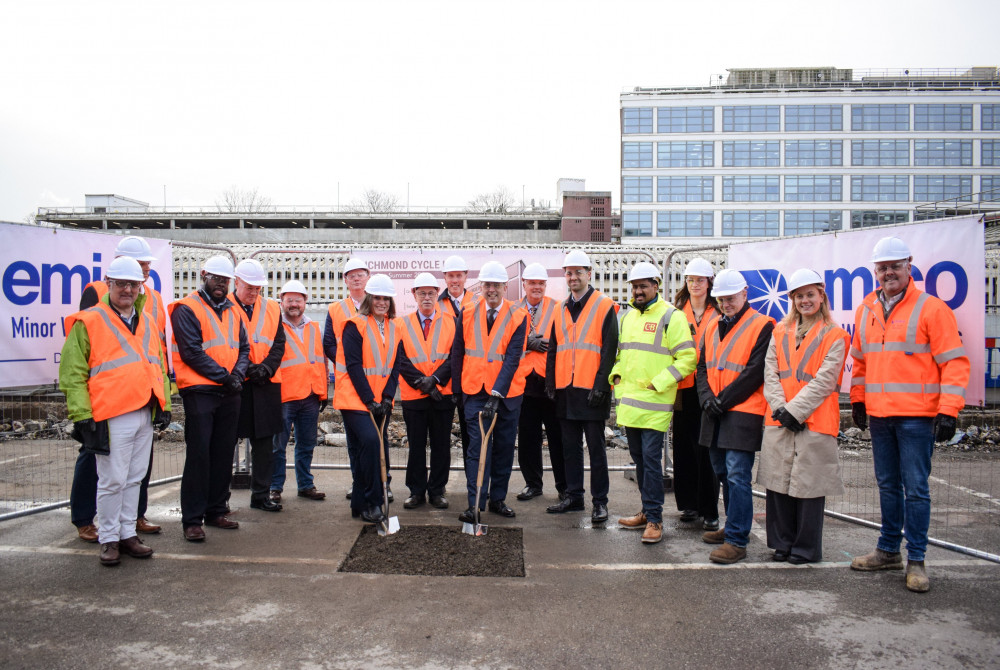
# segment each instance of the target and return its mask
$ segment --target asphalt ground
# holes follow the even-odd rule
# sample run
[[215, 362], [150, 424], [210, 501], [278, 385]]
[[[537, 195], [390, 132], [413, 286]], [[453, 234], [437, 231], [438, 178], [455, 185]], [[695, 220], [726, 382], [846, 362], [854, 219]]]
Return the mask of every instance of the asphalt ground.
[[[343, 471], [318, 471], [316, 484], [329, 495], [323, 503], [285, 495], [285, 510], [276, 514], [249, 509], [247, 490], [233, 492], [238, 531], [207, 528], [208, 540], [198, 545], [182, 539], [176, 483], [152, 489], [148, 517], [164, 526], [163, 534], [143, 537], [157, 554], [143, 561], [123, 557], [120, 567], [100, 566], [97, 546], [78, 541], [66, 508], [0, 523], [0, 631], [0, 668], [91, 668], [109, 664], [169, 668], [736, 668], [996, 668], [1000, 659], [1000, 566], [932, 546], [927, 555], [931, 592], [917, 595], [905, 590], [902, 572], [860, 573], [847, 569], [850, 558], [873, 549], [877, 531], [827, 518], [823, 563], [803, 566], [772, 562], [765, 542], [762, 500], [756, 500], [757, 512], [747, 560], [730, 567], [710, 564], [699, 524], [679, 524], [668, 494], [666, 536], [660, 545], [641, 545], [638, 532], [618, 529], [616, 521], [640, 508], [634, 483], [612, 473], [611, 519], [605, 528], [592, 527], [588, 512], [551, 515], [544, 508], [556, 500], [553, 490], [530, 502], [507, 501], [518, 513], [514, 520], [486, 513], [489, 525], [523, 527], [525, 578], [385, 576], [337, 572], [362, 527], [350, 514], [344, 495], [350, 476]], [[391, 508], [403, 526], [425, 524], [458, 525], [465, 483], [454, 471], [448, 488], [451, 510], [403, 510], [402, 473], [397, 473], [397, 502]], [[523, 484], [515, 472], [511, 492]]]

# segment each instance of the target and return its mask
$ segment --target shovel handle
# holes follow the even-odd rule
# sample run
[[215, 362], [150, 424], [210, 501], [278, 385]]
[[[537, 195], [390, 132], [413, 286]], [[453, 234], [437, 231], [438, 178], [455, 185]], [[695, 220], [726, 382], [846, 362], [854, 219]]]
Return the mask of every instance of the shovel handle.
[[387, 478], [387, 468], [385, 454], [385, 449], [383, 432], [389, 416], [384, 416], [380, 425], [376, 420], [371, 411], [368, 411], [369, 416], [378, 433], [381, 481], [383, 485], [384, 503], [384, 508], [383, 513], [388, 519], [388, 501]]
[[482, 419], [482, 412], [478, 412], [478, 419], [481, 439], [476, 487], [477, 491], [475, 503], [475, 513], [478, 526], [479, 506], [482, 486], [484, 477], [485, 465], [488, 448], [488, 443], [496, 422], [497, 418], [495, 413], [488, 429], [484, 430]]

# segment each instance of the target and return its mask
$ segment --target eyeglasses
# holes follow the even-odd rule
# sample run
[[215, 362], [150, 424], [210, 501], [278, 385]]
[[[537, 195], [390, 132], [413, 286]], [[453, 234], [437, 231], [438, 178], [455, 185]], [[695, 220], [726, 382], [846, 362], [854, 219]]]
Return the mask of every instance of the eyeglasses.
[[898, 261], [890, 264], [876, 265], [875, 270], [876, 274], [883, 274], [889, 270], [896, 272], [903, 270], [908, 265], [908, 261]]
[[114, 284], [123, 289], [127, 288], [134, 291], [139, 290], [143, 282], [135, 281], [131, 281], [110, 279], [109, 282]]
[[230, 278], [228, 277], [217, 275], [210, 273], [206, 273], [205, 277], [206, 281], [229, 283]]

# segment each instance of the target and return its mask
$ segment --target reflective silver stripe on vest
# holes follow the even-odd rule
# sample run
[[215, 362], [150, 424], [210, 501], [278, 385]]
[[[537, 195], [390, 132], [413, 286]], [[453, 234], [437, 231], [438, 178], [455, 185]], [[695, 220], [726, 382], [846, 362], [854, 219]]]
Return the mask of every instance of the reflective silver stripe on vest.
[[[800, 362], [795, 371], [796, 378], [799, 382], [810, 381], [813, 377], [805, 371], [807, 365], [822, 343], [825, 337], [832, 329], [833, 325], [825, 325], [815, 337], [803, 353]], [[787, 362], [791, 363], [790, 357]]]
[[466, 349], [466, 355], [477, 358], [483, 358], [485, 355], [485, 349], [483, 343], [482, 329], [480, 320], [481, 314], [485, 301], [479, 301], [474, 306], [472, 315], [473, 325], [473, 341], [474, 349]]
[[940, 393], [945, 393], [949, 394], [958, 395], [965, 399], [966, 390], [965, 387], [951, 385], [941, 384], [940, 387]]
[[964, 346], [961, 346], [934, 356], [934, 360], [939, 365], [954, 359], [966, 356]]
[[678, 311], [671, 305], [657, 323], [655, 331], [653, 343], [631, 342], [620, 343], [619, 350], [638, 350], [673, 357], [676, 352], [688, 348], [694, 348], [693, 341], [685, 341], [673, 348], [667, 347], [665, 342], [666, 338], [666, 330], [673, 313]]
[[684, 376], [680, 374], [678, 370], [673, 365], [669, 365], [666, 369], [678, 382], [684, 379]]
[[[722, 365], [713, 361], [713, 366], [720, 370], [724, 369], [738, 372], [742, 372], [745, 368], [745, 365], [736, 365], [728, 363], [727, 359], [733, 347], [743, 334], [755, 320], [765, 318], [758, 313], [755, 313], [749, 318], [733, 332], [727, 333], [727, 337], [728, 341], [725, 347], [718, 356], [718, 361], [727, 361]], [[713, 349], [717, 351], [720, 345], [719, 329], [716, 327], [713, 338], [714, 344]]]
[[[556, 352], [573, 349], [591, 351], [600, 353], [600, 346], [582, 342], [596, 316], [601, 301], [596, 292], [590, 297], [593, 302], [583, 324], [573, 323], [567, 306], [563, 305], [564, 317], [561, 321], [562, 343], [557, 344]], [[576, 335], [576, 341], [571, 341], [567, 323], [571, 323]]]
[[[552, 300], [546, 301], [543, 296], [542, 305], [545, 305], [540, 318], [536, 318], [531, 328], [531, 333], [546, 337], [553, 317], [555, 312], [556, 301]], [[521, 306], [528, 312], [530, 318], [530, 307], [526, 298], [521, 301]]]
[[888, 383], [882, 384], [866, 383], [865, 386], [866, 393], [914, 393], [931, 394], [948, 393], [958, 395], [965, 397], [965, 389], [961, 387], [949, 385], [910, 383]]
[[450, 351], [440, 352], [439, 349], [440, 338], [443, 330], [444, 315], [432, 322], [430, 343], [431, 347], [431, 361], [435, 362], [444, 360], [450, 355]]
[[867, 353], [898, 352], [909, 354], [925, 354], [931, 351], [929, 343], [916, 343], [920, 317], [924, 305], [928, 297], [927, 293], [921, 292], [917, 299], [907, 323], [904, 342], [866, 342], [867, 312], [875, 312], [867, 303], [863, 304], [866, 311], [862, 314], [859, 338], [861, 345], [860, 353], [856, 354], [856, 349], [852, 348], [852, 355], [858, 358]]
[[672, 403], [657, 403], [637, 400], [629, 397], [621, 398], [619, 404], [628, 406], [643, 410], [652, 411], [672, 412], [674, 407]]
[[240, 318], [234, 314], [234, 307], [230, 307], [225, 310], [226, 318], [226, 323], [224, 324], [217, 315], [204, 301], [200, 296], [196, 296], [195, 301], [202, 309], [206, 313], [214, 335], [210, 340], [203, 340], [202, 348], [207, 349], [216, 346], [227, 345], [233, 348], [238, 348], [239, 344], [238, 339], [232, 339], [223, 334], [221, 328], [225, 326], [227, 335], [233, 330], [232, 325], [232, 318]]
[[671, 356], [676, 356], [677, 353], [685, 349], [692, 348], [692, 349], [696, 347], [692, 339], [687, 341], [683, 342], [672, 348], [668, 350]]
[[425, 348], [426, 343], [422, 331], [416, 331], [413, 323], [414, 319], [419, 323], [419, 312], [414, 312], [411, 318], [404, 319], [411, 340], [415, 345], [418, 353], [410, 360], [414, 363], [436, 362], [447, 358], [448, 353], [439, 352], [438, 347], [443, 327], [444, 317], [434, 319], [434, 314], [430, 333], [430, 354], [429, 358]]
[[[492, 341], [489, 348], [486, 353], [487, 362], [491, 362], [495, 360], [504, 361], [505, 355], [498, 352], [502, 338], [501, 334], [505, 331], [508, 324], [511, 320], [513, 312], [512, 307], [508, 305], [508, 308], [499, 324], [495, 321], [492, 333]], [[481, 302], [485, 303], [485, 300]], [[479, 323], [477, 318], [477, 324]]]
[[307, 363], [312, 364], [322, 361], [315, 353], [313, 343], [314, 330], [308, 323], [304, 330], [304, 342], [300, 347], [298, 338], [291, 328], [285, 330], [291, 336], [285, 340], [291, 343], [294, 357], [285, 359], [281, 362], [280, 367], [284, 368]]
[[255, 311], [254, 318], [258, 319], [253, 331], [252, 335], [254, 343], [262, 343], [272, 347], [275, 341], [264, 336], [264, 328], [269, 299], [261, 298], [261, 302], [259, 306]]
[[395, 342], [395, 337], [394, 332], [395, 324], [394, 320], [389, 320], [385, 339], [386, 347], [386, 355], [384, 359], [380, 355], [377, 337], [379, 336], [377, 330], [373, 329], [371, 319], [367, 319], [366, 328], [366, 336], [368, 340], [369, 348], [376, 366], [372, 368], [363, 368], [365, 376], [378, 375], [386, 378], [391, 371], [392, 367], [389, 362], [394, 353], [393, 343]]
[[851, 386], [866, 386], [865, 377], [856, 377], [851, 380]]
[[[92, 378], [101, 373], [115, 369], [133, 363], [139, 363], [146, 360], [141, 353], [136, 351], [132, 344], [119, 327], [115, 325], [111, 317], [102, 307], [96, 305], [84, 311], [97, 313], [115, 337], [123, 354], [117, 358], [102, 362], [90, 369], [89, 376]], [[144, 350], [148, 352], [151, 328], [148, 323], [142, 323], [143, 329], [143, 342]], [[148, 320], [148, 316], [140, 312], [138, 313], [140, 321]], [[124, 325], [120, 324], [123, 330]]]
[[424, 363], [428, 362], [428, 358], [423, 347], [424, 338], [421, 329], [419, 337], [415, 330], [413, 321], [419, 321], [419, 313], [415, 311], [412, 315], [404, 320], [411, 341], [415, 344], [417, 351], [416, 355], [410, 359], [414, 363]]

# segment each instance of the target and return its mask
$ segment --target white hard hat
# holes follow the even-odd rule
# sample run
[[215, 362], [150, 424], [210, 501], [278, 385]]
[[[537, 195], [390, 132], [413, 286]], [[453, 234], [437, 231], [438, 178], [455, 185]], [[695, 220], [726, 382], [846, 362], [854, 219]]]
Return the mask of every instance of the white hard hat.
[[207, 259], [201, 269], [208, 273], [229, 278], [233, 278], [234, 274], [234, 268], [230, 259], [227, 256], [217, 255]]
[[155, 256], [153, 256], [149, 245], [143, 237], [133, 236], [125, 236], [117, 245], [115, 251], [115, 256], [119, 257], [123, 256], [130, 257], [138, 261], [143, 261], [148, 262], [157, 260]]
[[747, 283], [744, 277], [739, 271], [732, 269], [724, 269], [718, 273], [715, 279], [711, 293], [712, 297], [721, 297], [733, 295], [739, 292], [747, 287]]
[[566, 255], [562, 264], [563, 268], [576, 266], [588, 268], [592, 267], [591, 261], [586, 253], [581, 250], [572, 250]]
[[289, 280], [280, 288], [279, 297], [287, 293], [301, 293], [308, 302], [309, 295], [304, 285], [298, 280]]
[[803, 268], [797, 270], [793, 273], [788, 281], [788, 295], [797, 289], [807, 285], [816, 284], [823, 286], [825, 283], [822, 277], [815, 271], [807, 268]]
[[390, 276], [380, 273], [371, 276], [365, 288], [366, 293], [371, 295], [394, 298], [396, 294], [395, 288]]
[[702, 258], [693, 258], [686, 266], [683, 273], [684, 276], [693, 276], [708, 277], [710, 278], [715, 276], [715, 272], [710, 262]]
[[502, 264], [496, 261], [488, 261], [482, 265], [479, 271], [478, 282], [489, 282], [506, 283], [509, 279], [506, 269]]
[[440, 285], [438, 280], [430, 273], [425, 272], [417, 274], [413, 282], [412, 288], [415, 289], [423, 287], [432, 287], [436, 289], [440, 289]]
[[875, 245], [872, 253], [871, 262], [875, 263], [885, 261], [900, 260], [909, 259], [912, 255], [910, 249], [900, 238], [889, 236], [880, 239]]
[[128, 256], [121, 256], [114, 259], [110, 264], [105, 274], [106, 278], [111, 279], [144, 282], [144, 277], [143, 272], [137, 260]]
[[351, 258], [346, 263], [343, 271], [344, 275], [354, 270], [362, 269], [370, 272], [370, 269], [365, 261], [357, 258]]
[[444, 261], [443, 271], [446, 272], [458, 271], [463, 272], [468, 272], [469, 269], [465, 260], [460, 255], [451, 255]]
[[244, 259], [237, 264], [235, 268], [235, 276], [252, 286], [263, 287], [268, 285], [268, 281], [266, 273], [260, 262], [254, 259]]
[[644, 261], [639, 261], [630, 270], [628, 276], [628, 281], [631, 282], [643, 279], [655, 279], [659, 285], [663, 276], [657, 267], [651, 263]]
[[532, 263], [526, 266], [522, 274], [522, 280], [537, 280], [548, 281], [548, 270], [540, 263]]

